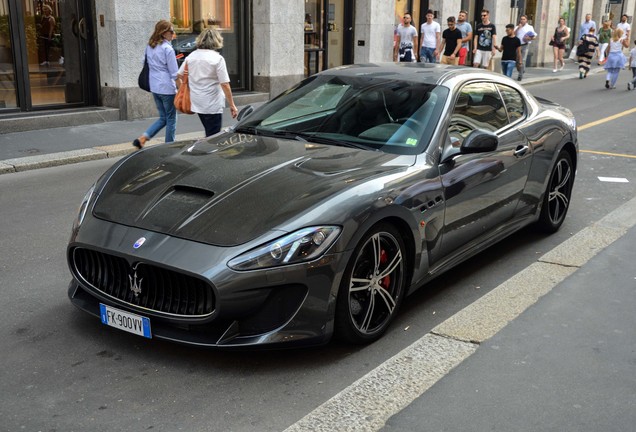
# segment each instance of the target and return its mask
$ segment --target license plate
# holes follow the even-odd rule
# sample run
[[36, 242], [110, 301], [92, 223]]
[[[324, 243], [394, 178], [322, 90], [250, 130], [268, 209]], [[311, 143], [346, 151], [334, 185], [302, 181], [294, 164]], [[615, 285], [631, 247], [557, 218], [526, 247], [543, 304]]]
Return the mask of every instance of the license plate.
[[151, 330], [149, 318], [123, 311], [100, 303], [100, 314], [102, 323], [134, 334], [148, 338], [151, 338]]

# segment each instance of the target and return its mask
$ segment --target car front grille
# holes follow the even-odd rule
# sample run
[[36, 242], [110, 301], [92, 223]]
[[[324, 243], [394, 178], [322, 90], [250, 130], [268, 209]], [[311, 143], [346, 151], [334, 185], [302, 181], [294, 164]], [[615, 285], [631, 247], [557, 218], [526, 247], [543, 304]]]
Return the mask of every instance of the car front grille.
[[214, 294], [210, 285], [203, 280], [171, 270], [166, 269], [142, 262], [135, 263], [131, 266], [125, 258], [83, 248], [75, 248], [72, 252], [74, 270], [83, 280], [93, 288], [105, 294], [134, 306], [170, 315], [186, 317], [199, 317], [209, 315], [214, 311]]

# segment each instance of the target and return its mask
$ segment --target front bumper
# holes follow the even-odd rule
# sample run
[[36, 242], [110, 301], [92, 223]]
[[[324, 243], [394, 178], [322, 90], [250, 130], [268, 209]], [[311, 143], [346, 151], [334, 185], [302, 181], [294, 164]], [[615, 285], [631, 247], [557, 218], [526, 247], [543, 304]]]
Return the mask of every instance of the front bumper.
[[[248, 335], [241, 334], [241, 328], [247, 323], [236, 320], [218, 320], [209, 324], [180, 325], [161, 319], [151, 318], [152, 337], [182, 344], [196, 346], [212, 348], [237, 348], [255, 346], [261, 346], [271, 348], [281, 348], [291, 346], [309, 346], [326, 344], [330, 339], [330, 334], [325, 331], [304, 331], [291, 325], [275, 330], [260, 334]], [[72, 280], [68, 287], [68, 296], [74, 306], [100, 319], [100, 300], [90, 292], [79, 285], [76, 280]], [[129, 311], [140, 314], [144, 312], [128, 309]]]
[[[241, 251], [216, 247], [95, 219], [91, 217], [86, 220], [79, 231], [74, 234], [68, 247], [67, 258], [73, 278], [68, 288], [68, 295], [74, 305], [96, 317], [100, 316], [100, 303], [150, 318], [153, 337], [194, 346], [233, 348], [256, 346], [266, 346], [272, 348], [294, 345], [318, 345], [327, 343], [333, 331], [333, 320], [337, 291], [345, 262], [343, 254], [327, 255], [317, 261], [272, 269], [238, 272], [229, 268], [225, 263]], [[111, 295], [80, 274], [73, 259], [75, 248], [88, 249], [115, 256], [131, 270], [140, 264], [165, 269], [202, 279], [208, 283], [214, 294], [214, 308], [210, 314], [193, 316], [176, 315], [145, 308]], [[142, 236], [147, 239], [143, 247], [132, 247]]]

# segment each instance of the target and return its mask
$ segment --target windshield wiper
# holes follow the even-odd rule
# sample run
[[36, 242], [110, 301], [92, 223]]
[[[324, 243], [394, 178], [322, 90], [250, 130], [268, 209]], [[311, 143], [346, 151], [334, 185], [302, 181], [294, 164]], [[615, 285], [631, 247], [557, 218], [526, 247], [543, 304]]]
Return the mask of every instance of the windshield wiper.
[[243, 126], [238, 128], [234, 129], [234, 132], [239, 133], [246, 133], [256, 135], [260, 134], [256, 126]]
[[298, 141], [307, 142], [306, 135], [302, 133], [285, 130], [260, 129], [259, 129], [260, 134], [262, 135], [282, 138], [293, 139]]
[[[368, 145], [346, 141], [337, 138], [327, 137], [320, 135], [316, 132], [297, 132], [285, 130], [278, 130], [258, 128], [252, 128], [254, 129], [258, 129], [258, 134], [262, 136], [268, 136], [291, 139], [303, 142], [308, 142], [340, 146], [364, 150], [379, 151], [377, 148]], [[252, 133], [256, 134], [256, 132], [248, 132]]]
[[327, 137], [319, 135], [312, 133], [304, 133], [303, 136], [307, 138], [308, 141], [317, 143], [334, 145], [365, 150], [378, 151], [378, 149], [372, 146], [367, 145], [359, 143], [356, 143], [335, 138]]

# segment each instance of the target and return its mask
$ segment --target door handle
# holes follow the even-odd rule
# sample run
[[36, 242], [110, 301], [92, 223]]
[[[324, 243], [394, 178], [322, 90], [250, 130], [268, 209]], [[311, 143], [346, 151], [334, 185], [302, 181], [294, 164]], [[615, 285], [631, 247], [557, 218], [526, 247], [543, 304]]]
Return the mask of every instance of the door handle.
[[530, 148], [526, 145], [522, 146], [518, 146], [514, 152], [514, 156], [517, 157], [521, 157], [525, 155], [529, 149]]
[[84, 17], [80, 19], [78, 25], [80, 35], [83, 39], [87, 39], [86, 21]]

